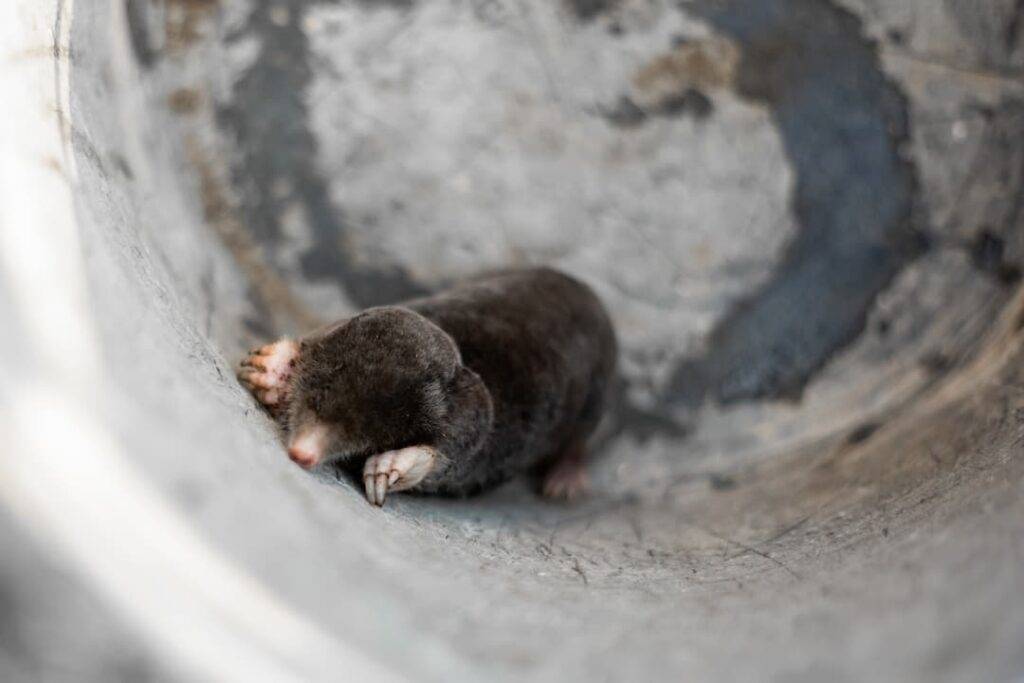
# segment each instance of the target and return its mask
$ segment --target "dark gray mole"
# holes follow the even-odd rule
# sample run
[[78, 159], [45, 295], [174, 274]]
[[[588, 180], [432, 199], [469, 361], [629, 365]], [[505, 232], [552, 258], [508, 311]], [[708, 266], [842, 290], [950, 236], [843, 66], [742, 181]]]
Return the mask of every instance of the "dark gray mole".
[[356, 472], [369, 455], [414, 445], [428, 445], [440, 451], [442, 459], [418, 487], [419, 491], [465, 496], [490, 488], [519, 474], [552, 468], [562, 462], [582, 464], [583, 446], [602, 417], [615, 368], [618, 343], [603, 304], [585, 284], [552, 269], [538, 268], [494, 273], [465, 281], [442, 293], [393, 306], [374, 307], [303, 340], [292, 381], [291, 420], [310, 411], [320, 423], [331, 426], [331, 458], [342, 467]]

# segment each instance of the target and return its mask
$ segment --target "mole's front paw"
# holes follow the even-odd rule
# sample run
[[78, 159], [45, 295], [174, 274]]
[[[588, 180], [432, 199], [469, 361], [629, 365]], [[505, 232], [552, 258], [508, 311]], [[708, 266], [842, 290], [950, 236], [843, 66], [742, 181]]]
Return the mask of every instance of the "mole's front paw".
[[420, 483], [432, 469], [437, 459], [437, 452], [429, 446], [413, 446], [372, 456], [368, 458], [364, 466], [363, 474], [366, 497], [371, 504], [382, 506], [388, 491], [395, 492], [409, 489]]
[[278, 415], [286, 409], [290, 391], [289, 385], [294, 362], [298, 355], [299, 345], [295, 341], [285, 339], [263, 346], [251, 352], [249, 356], [242, 361], [238, 374], [239, 381], [251, 391], [258, 400], [274, 414]]

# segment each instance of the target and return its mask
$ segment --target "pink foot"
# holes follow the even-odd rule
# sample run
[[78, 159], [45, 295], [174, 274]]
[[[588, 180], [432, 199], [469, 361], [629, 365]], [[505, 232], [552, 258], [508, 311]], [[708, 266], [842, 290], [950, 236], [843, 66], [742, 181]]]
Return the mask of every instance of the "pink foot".
[[295, 341], [285, 339], [263, 346], [251, 352], [249, 356], [242, 361], [237, 375], [240, 382], [253, 393], [257, 400], [276, 416], [282, 414], [286, 408], [290, 392], [289, 384], [295, 359], [298, 357], [299, 345]]
[[556, 461], [544, 475], [541, 487], [541, 493], [545, 498], [558, 501], [573, 501], [585, 495], [589, 487], [589, 481], [581, 449], [574, 448]]

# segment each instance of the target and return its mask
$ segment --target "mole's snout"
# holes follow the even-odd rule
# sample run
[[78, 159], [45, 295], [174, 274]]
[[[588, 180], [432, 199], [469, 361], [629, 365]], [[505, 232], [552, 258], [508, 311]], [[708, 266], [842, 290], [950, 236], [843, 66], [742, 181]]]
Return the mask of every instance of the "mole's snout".
[[319, 456], [310, 451], [297, 446], [292, 446], [288, 448], [288, 454], [291, 460], [305, 469], [309, 469], [317, 465], [319, 461]]
[[287, 451], [290, 459], [300, 466], [306, 469], [311, 469], [322, 461], [326, 448], [329, 436], [327, 427], [322, 424], [313, 424], [298, 428], [289, 443]]

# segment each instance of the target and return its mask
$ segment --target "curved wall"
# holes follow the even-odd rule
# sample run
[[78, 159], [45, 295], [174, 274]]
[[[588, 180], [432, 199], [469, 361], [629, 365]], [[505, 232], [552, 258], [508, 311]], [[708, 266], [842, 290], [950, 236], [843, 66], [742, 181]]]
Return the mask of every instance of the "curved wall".
[[[958, 4], [783, 1], [702, 3], [306, 2], [127, 1], [8, 8], [3, 86], [13, 97], [4, 168], [2, 309], [14, 332], [0, 339], [10, 390], [0, 405], [13, 442], [0, 470], [3, 535], [26, 548], [0, 563], [0, 597], [11, 609], [0, 666], [25, 677], [318, 679], [361, 678], [602, 680], [1011, 679], [1024, 673], [1024, 499], [1021, 263], [1024, 258], [1024, 52], [1019, 8], [1009, 2], [968, 10]], [[441, 286], [447, 279], [485, 266], [550, 262], [592, 283], [611, 307], [624, 344], [618, 399], [601, 439], [591, 498], [572, 508], [543, 504], [520, 482], [468, 502], [396, 497], [377, 511], [349, 483], [313, 479], [285, 459], [272, 426], [233, 379], [232, 365], [250, 344], [351, 310]]]

